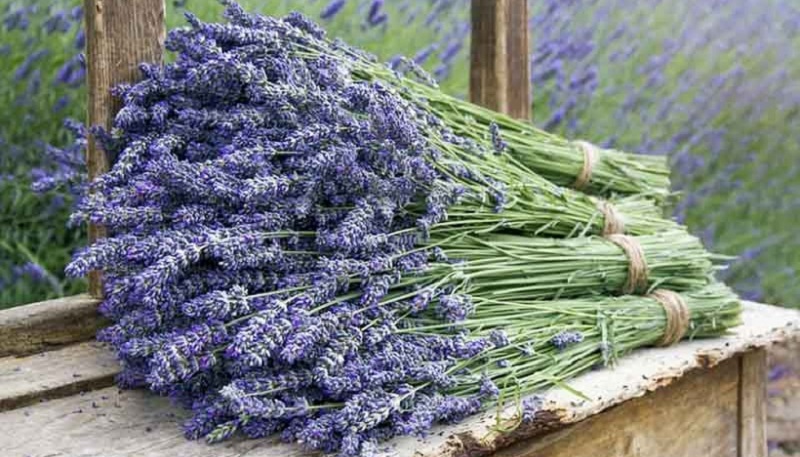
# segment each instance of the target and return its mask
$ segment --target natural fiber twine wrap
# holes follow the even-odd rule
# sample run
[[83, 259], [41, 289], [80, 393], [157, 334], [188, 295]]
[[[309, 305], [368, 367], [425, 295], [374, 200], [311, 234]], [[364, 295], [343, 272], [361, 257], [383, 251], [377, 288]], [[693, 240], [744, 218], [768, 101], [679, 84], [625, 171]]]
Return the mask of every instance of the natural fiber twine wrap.
[[572, 186], [575, 190], [582, 190], [590, 183], [592, 176], [594, 167], [600, 158], [600, 149], [596, 146], [588, 142], [579, 140], [571, 143], [583, 153], [583, 166]]
[[[656, 342], [657, 346], [670, 346], [682, 340], [689, 330], [691, 313], [685, 301], [681, 295], [673, 291], [665, 289], [655, 289], [647, 297], [656, 300], [664, 309], [666, 316], [666, 323], [663, 335], [660, 340]], [[612, 233], [604, 237], [621, 248], [628, 259], [628, 272], [626, 281], [621, 290], [622, 294], [643, 294], [649, 287], [648, 268], [644, 252], [639, 242], [633, 237], [618, 233]], [[610, 219], [614, 219], [613, 215]]]
[[666, 324], [662, 338], [655, 344], [659, 347], [670, 346], [682, 340], [688, 331], [690, 324], [690, 311], [685, 301], [681, 295], [673, 291], [662, 289], [657, 289], [647, 296], [659, 302], [663, 308], [666, 314]]
[[597, 200], [596, 203], [597, 209], [602, 213], [604, 220], [604, 225], [602, 234], [605, 238], [615, 234], [624, 234], [625, 230], [625, 224], [620, 213], [618, 212], [613, 204], [604, 200]]
[[[647, 291], [649, 282], [647, 261], [641, 246], [635, 238], [625, 235], [625, 225], [621, 215], [617, 211], [613, 204], [604, 200], [596, 200], [596, 206], [604, 218], [603, 237], [620, 247], [624, 252], [629, 261], [626, 281], [620, 291], [624, 294], [642, 294]], [[682, 340], [688, 331], [690, 324], [690, 311], [683, 297], [676, 292], [665, 289], [657, 289], [649, 294], [648, 298], [656, 300], [664, 309], [666, 316], [666, 323], [663, 335], [656, 345], [661, 346], [670, 346]], [[597, 146], [585, 141], [575, 141], [571, 143], [583, 153], [583, 166], [571, 187], [578, 190], [582, 190], [590, 183], [594, 168], [600, 158], [601, 151]]]
[[648, 268], [645, 256], [642, 248], [638, 241], [634, 238], [626, 235], [618, 234], [611, 234], [605, 238], [620, 247], [625, 253], [629, 261], [627, 279], [621, 290], [622, 294], [641, 294], [647, 291], [648, 285]]

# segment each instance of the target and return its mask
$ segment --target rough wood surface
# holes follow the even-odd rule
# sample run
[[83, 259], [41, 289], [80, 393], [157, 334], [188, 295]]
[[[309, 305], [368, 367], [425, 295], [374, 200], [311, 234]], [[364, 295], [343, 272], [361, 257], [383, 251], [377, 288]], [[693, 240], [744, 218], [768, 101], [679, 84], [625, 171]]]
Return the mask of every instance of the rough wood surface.
[[586, 457], [598, 455], [620, 457], [738, 457], [737, 448], [738, 422], [737, 417], [740, 371], [740, 358], [728, 360], [711, 370], [697, 370], [666, 388], [623, 404], [564, 429], [547, 435], [518, 443], [495, 454], [496, 457]]
[[800, 455], [800, 341], [796, 341], [785, 344], [778, 345], [769, 351], [770, 365], [771, 370], [768, 385], [768, 438], [775, 446], [794, 451]]
[[529, 25], [528, 0], [511, 0], [508, 5], [507, 22], [506, 28], [508, 52], [507, 59], [507, 68], [509, 81], [508, 86], [508, 107], [507, 114], [518, 119], [529, 119], [531, 115], [530, 51]]
[[529, 51], [527, 0], [472, 0], [472, 18], [470, 84], [470, 100], [475, 103], [509, 115], [516, 118], [527, 119], [530, 115]]
[[118, 363], [110, 351], [96, 342], [85, 342], [66, 347], [61, 349], [19, 358], [13, 357], [0, 358], [0, 412], [36, 403], [42, 400], [64, 397], [82, 392], [112, 386], [115, 375], [119, 372]]
[[92, 339], [105, 322], [97, 312], [98, 301], [84, 294], [36, 303], [4, 310], [0, 310], [0, 357], [25, 355], [80, 341]]
[[[494, 414], [477, 415], [455, 426], [439, 427], [425, 440], [402, 438], [389, 443], [392, 454], [401, 457], [443, 457], [488, 455], [517, 443], [575, 423], [622, 403], [640, 397], [673, 383], [691, 371], [715, 366], [732, 359], [751, 350], [800, 336], [800, 313], [770, 306], [746, 303], [743, 324], [724, 338], [694, 341], [667, 348], [642, 350], [623, 358], [615, 368], [592, 371], [573, 380], [569, 385], [589, 396], [590, 400], [582, 400], [565, 390], [553, 389], [544, 393], [544, 406], [533, 423], [510, 434], [493, 433]], [[0, 413], [0, 455], [12, 457], [76, 456], [87, 457], [164, 457], [177, 455], [212, 456], [286, 457], [304, 455], [297, 447], [278, 443], [274, 439], [251, 441], [236, 440], [219, 446], [208, 447], [204, 444], [184, 441], [178, 427], [182, 412], [167, 401], [142, 391], [117, 393], [116, 389], [111, 388]], [[716, 370], [701, 370], [695, 377], [721, 372]], [[730, 420], [737, 424], [738, 415], [731, 413]], [[504, 417], [510, 417], [512, 411], [504, 411]], [[713, 405], [722, 405], [722, 396], [719, 401]]]
[[121, 457], [220, 457], [272, 455], [283, 457], [303, 455], [297, 448], [285, 445], [276, 447], [270, 446], [274, 440], [245, 441], [236, 440], [211, 447], [201, 442], [189, 442], [181, 435], [180, 426], [183, 413], [166, 399], [141, 391], [120, 391], [115, 388], [107, 388], [82, 395], [65, 398], [0, 414], [0, 454], [4, 457]]
[[767, 414], [766, 410], [767, 404], [767, 354], [765, 349], [759, 349], [747, 353], [740, 357], [739, 408], [739, 452], [738, 457], [767, 457], [767, 435], [766, 422]]
[[[165, 27], [164, 21], [165, 9], [164, 0], [84, 0], [87, 47], [88, 125], [101, 126], [108, 129], [120, 107], [120, 101], [112, 97], [111, 89], [122, 83], [129, 83], [140, 79], [139, 65], [143, 62], [162, 62]], [[87, 151], [87, 164], [90, 180], [109, 169], [109, 158], [90, 134]], [[100, 272], [92, 272], [89, 277], [89, 293], [95, 297], [103, 296]], [[89, 243], [105, 236], [104, 228], [90, 223], [89, 230]]]

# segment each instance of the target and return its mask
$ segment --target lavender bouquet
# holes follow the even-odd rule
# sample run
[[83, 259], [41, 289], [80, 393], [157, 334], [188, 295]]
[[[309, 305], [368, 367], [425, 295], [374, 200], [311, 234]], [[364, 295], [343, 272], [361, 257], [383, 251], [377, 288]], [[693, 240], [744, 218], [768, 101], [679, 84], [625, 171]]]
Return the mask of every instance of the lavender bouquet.
[[[456, 134], [448, 124], [387, 81], [357, 78], [344, 57], [359, 53], [350, 48], [338, 57], [300, 52], [285, 40], [324, 39], [323, 31], [296, 13], [281, 20], [252, 16], [230, 3], [226, 13], [233, 24], [204, 24], [189, 15], [190, 28], [171, 32], [166, 44], [179, 58], [165, 67], [143, 66], [144, 81], [117, 91], [124, 103], [111, 132], [92, 131], [114, 157], [113, 169], [93, 182], [73, 218], [107, 226], [111, 236], [77, 253], [67, 272], [78, 277], [93, 269], [104, 270], [106, 296], [100, 310], [114, 322], [98, 336], [114, 346], [124, 366], [119, 382], [128, 387], [144, 386], [174, 399], [194, 411], [185, 428], [188, 437], [219, 441], [239, 431], [254, 437], [280, 432], [285, 440], [344, 456], [369, 455], [383, 439], [400, 434], [422, 435], [436, 422], [453, 421], [491, 405], [508, 392], [531, 392], [577, 373], [617, 353], [657, 342], [661, 333], [682, 337], [719, 335], [736, 322], [738, 303], [728, 290], [709, 283], [716, 259], [680, 226], [661, 217], [650, 199], [634, 196], [607, 202], [553, 184], [507, 153], [499, 129], [489, 128], [490, 145]], [[660, 299], [608, 298], [608, 294], [656, 293], [666, 288], [683, 292], [680, 333]], [[552, 348], [547, 358], [523, 349], [527, 346]], [[584, 301], [540, 301], [569, 297]], [[524, 370], [499, 371], [515, 364]]]
[[231, 23], [226, 25], [206, 24], [193, 20], [193, 28], [187, 35], [209, 37], [216, 40], [228, 38], [240, 45], [256, 45], [301, 59], [315, 61], [321, 58], [337, 60], [356, 80], [379, 81], [397, 88], [401, 94], [419, 109], [435, 117], [455, 133], [490, 148], [508, 150], [509, 154], [529, 169], [556, 184], [603, 195], [620, 194], [646, 195], [662, 203], [669, 195], [669, 167], [664, 156], [626, 154], [619, 151], [602, 149], [584, 141], [570, 141], [548, 133], [526, 122], [520, 121], [448, 95], [439, 90], [434, 80], [416, 65], [413, 60], [398, 58], [389, 66], [379, 63], [375, 58], [340, 41], [329, 40], [317, 25], [306, 21], [304, 25], [290, 24], [275, 18], [240, 14], [230, 17]]

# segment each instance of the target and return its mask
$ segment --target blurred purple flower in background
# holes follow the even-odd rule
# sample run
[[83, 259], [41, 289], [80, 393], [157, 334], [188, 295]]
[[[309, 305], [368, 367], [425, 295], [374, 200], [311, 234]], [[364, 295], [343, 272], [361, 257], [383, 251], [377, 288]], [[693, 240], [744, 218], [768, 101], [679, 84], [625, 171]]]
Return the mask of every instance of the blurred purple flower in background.
[[367, 23], [369, 26], [374, 27], [385, 23], [388, 19], [388, 14], [383, 10], [384, 4], [384, 0], [372, 0], [368, 11], [367, 18]]
[[49, 53], [49, 51], [45, 49], [41, 49], [32, 53], [15, 69], [14, 76], [14, 81], [18, 82], [30, 76], [31, 72], [34, 71], [34, 65]]
[[346, 0], [331, 0], [320, 13], [320, 17], [325, 20], [329, 20], [339, 13], [346, 4]]

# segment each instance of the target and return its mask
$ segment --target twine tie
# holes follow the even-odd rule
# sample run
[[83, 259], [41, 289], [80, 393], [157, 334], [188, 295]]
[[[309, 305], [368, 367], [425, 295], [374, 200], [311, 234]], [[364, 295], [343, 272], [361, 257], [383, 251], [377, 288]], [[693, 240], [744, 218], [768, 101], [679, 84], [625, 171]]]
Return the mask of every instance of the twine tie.
[[690, 311], [685, 301], [681, 295], [673, 291], [662, 289], [657, 289], [651, 293], [648, 297], [657, 301], [664, 309], [666, 316], [666, 324], [663, 335], [656, 345], [662, 347], [670, 346], [682, 340], [688, 331], [690, 324]]
[[626, 235], [618, 234], [611, 234], [605, 238], [620, 247], [625, 253], [629, 261], [627, 277], [621, 291], [624, 294], [637, 294], [642, 293], [647, 290], [648, 284], [648, 268], [643, 250], [639, 242], [634, 238]]
[[588, 142], [579, 140], [571, 143], [583, 153], [583, 165], [581, 170], [573, 183], [572, 187], [577, 190], [582, 190], [590, 183], [595, 165], [600, 157], [600, 151], [598, 147]]
[[604, 224], [602, 234], [605, 238], [615, 234], [624, 234], [625, 230], [625, 224], [620, 213], [617, 211], [615, 206], [609, 202], [604, 200], [596, 200], [596, 206], [603, 216], [604, 220]]

